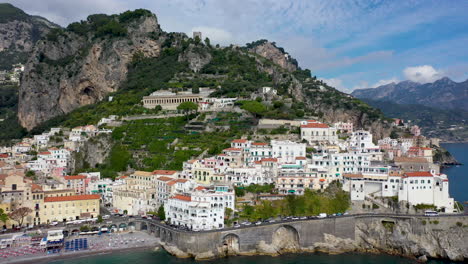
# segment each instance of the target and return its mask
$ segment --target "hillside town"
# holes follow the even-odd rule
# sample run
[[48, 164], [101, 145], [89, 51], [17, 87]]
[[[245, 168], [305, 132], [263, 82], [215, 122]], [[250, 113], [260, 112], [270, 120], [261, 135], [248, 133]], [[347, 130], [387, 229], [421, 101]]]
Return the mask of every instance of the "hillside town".
[[[354, 128], [352, 123], [340, 122], [331, 125], [315, 120], [261, 120], [260, 124], [272, 126], [288, 123], [301, 130], [297, 137], [261, 141], [244, 138], [233, 139], [229, 147], [214, 155], [185, 161], [182, 170], [126, 171], [114, 179], [101, 177], [101, 172], [84, 172], [73, 174], [73, 153], [77, 153], [85, 142], [104, 134], [111, 134], [113, 129], [102, 125], [119, 119], [114, 116], [100, 120], [100, 126], [88, 125], [71, 129], [55, 128], [31, 138], [25, 138], [12, 146], [0, 148], [0, 176], [1, 208], [8, 217], [3, 223], [4, 230], [90, 219], [101, 217], [103, 208], [113, 214], [136, 216], [158, 215], [169, 224], [196, 231], [218, 229], [241, 223], [227, 221], [233, 215], [241, 216], [245, 206], [258, 204], [262, 200], [281, 200], [291, 195], [301, 196], [310, 191], [323, 192], [331, 185], [338, 183], [341, 189], [349, 195], [350, 205], [349, 212], [360, 213], [374, 210], [385, 212], [418, 213], [417, 208], [432, 209], [446, 214], [457, 213], [460, 209], [449, 195], [449, 181], [447, 175], [440, 173], [440, 165], [433, 162], [433, 146], [437, 145], [438, 141], [425, 138], [416, 127], [408, 127], [412, 135], [402, 138], [384, 138], [376, 142], [369, 131]], [[272, 186], [267, 192], [242, 197], [236, 192], [251, 186]], [[348, 211], [334, 213], [342, 215]]]

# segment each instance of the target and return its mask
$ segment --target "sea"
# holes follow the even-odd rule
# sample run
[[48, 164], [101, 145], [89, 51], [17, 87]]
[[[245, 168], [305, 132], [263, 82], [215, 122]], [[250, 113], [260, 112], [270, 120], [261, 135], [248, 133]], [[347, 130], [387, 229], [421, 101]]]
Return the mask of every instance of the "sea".
[[[318, 264], [404, 264], [417, 263], [413, 260], [397, 256], [381, 254], [347, 254], [331, 255], [320, 253], [311, 253], [282, 255], [277, 257], [263, 256], [251, 256], [247, 257], [243, 256], [225, 258], [212, 261], [197, 262], [190, 259], [178, 259], [161, 250], [157, 251], [147, 250], [138, 250], [133, 252], [113, 253], [87, 256], [50, 262], [54, 264], [137, 264], [153, 264], [157, 263], [166, 264], [190, 264], [194, 263], [213, 264], [307, 264], [311, 263]], [[468, 143], [448, 143], [442, 145], [463, 165], [444, 168], [443, 172], [449, 176], [450, 186], [450, 194], [455, 200], [463, 202], [468, 201], [468, 192], [466, 191], [468, 186]], [[447, 261], [431, 260], [426, 263], [436, 264], [451, 263]]]

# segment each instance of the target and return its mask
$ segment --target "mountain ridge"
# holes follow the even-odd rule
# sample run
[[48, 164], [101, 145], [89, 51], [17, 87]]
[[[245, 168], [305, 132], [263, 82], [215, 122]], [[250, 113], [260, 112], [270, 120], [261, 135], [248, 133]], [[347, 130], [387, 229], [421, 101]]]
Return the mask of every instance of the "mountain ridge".
[[392, 83], [373, 88], [357, 89], [350, 94], [361, 99], [384, 100], [400, 104], [419, 104], [431, 107], [446, 109], [461, 109], [468, 112], [468, 80], [461, 82], [455, 82], [448, 78], [447, 76], [432, 83], [421, 84], [407, 80], [397, 83]]

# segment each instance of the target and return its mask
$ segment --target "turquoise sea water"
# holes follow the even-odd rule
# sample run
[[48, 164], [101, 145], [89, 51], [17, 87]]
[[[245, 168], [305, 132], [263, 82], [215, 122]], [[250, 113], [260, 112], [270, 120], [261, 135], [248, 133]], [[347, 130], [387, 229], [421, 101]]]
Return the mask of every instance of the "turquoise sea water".
[[[262, 256], [243, 257], [243, 256], [225, 258], [212, 261], [203, 261], [197, 262], [193, 260], [185, 259], [177, 259], [162, 251], [155, 252], [144, 251], [123, 253], [114, 253], [110, 254], [70, 259], [52, 262], [52, 264], [154, 264], [158, 263], [165, 264], [190, 264], [194, 263], [211, 264], [313, 264], [403, 264], [417, 263], [413, 260], [401, 257], [386, 255], [362, 254], [342, 254], [338, 255], [318, 254], [295, 254], [283, 255], [278, 257]], [[429, 261], [432, 264], [447, 263], [449, 262]]]
[[442, 144], [442, 146], [448, 150], [458, 161], [465, 165], [457, 166], [452, 166], [448, 168], [445, 168], [441, 171], [449, 176], [449, 189], [450, 195], [457, 201], [463, 202], [468, 201], [468, 143], [449, 143], [447, 144]]
[[[363, 254], [343, 254], [339, 255], [317, 254], [293, 254], [276, 257], [263, 256], [241, 257], [233, 257], [209, 261], [198, 262], [187, 259], [178, 259], [163, 251], [154, 252], [138, 250], [134, 252], [120, 253], [114, 253], [102, 255], [94, 255], [86, 257], [80, 257], [50, 262], [54, 264], [151, 264], [159, 263], [164, 264], [189, 264], [193, 263], [214, 264], [307, 264], [311, 263], [318, 264], [401, 264], [417, 263], [413, 260], [395, 256], [385, 255]], [[443, 146], [451, 152], [459, 162], [466, 164], [463, 166], [446, 168], [442, 171], [449, 175], [450, 183], [450, 195], [459, 201], [468, 201], [468, 143], [463, 144], [443, 144]], [[451, 263], [432, 260], [427, 263], [435, 264], [442, 263]]]

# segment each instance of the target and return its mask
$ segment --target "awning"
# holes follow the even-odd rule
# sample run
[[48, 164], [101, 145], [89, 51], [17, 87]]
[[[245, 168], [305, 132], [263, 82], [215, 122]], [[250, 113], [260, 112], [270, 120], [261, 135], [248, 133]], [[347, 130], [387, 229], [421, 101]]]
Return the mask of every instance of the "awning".
[[289, 193], [295, 193], [295, 190], [288, 190]]

